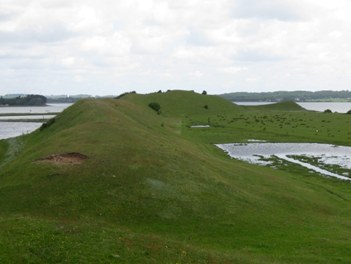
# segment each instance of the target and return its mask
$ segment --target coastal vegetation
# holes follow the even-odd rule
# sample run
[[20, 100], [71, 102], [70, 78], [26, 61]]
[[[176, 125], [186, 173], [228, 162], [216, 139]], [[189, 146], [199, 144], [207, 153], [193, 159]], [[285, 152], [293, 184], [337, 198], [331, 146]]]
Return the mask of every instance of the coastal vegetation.
[[0, 97], [0, 106], [45, 106], [47, 101], [47, 99], [45, 96], [39, 95], [27, 95], [25, 96], [20, 96], [12, 98], [6, 98]]
[[[247, 142], [252, 139], [274, 142], [316, 142], [351, 146], [351, 115], [334, 113], [326, 114], [305, 110], [291, 101], [263, 106], [238, 106], [220, 97], [183, 91], [169, 91], [144, 95], [128, 93], [116, 99], [91, 99], [81, 100], [65, 110], [43, 128], [29, 135], [0, 141], [0, 263], [349, 263], [351, 259], [351, 202], [350, 183], [313, 173], [294, 164], [286, 164], [283, 169], [258, 166], [230, 158], [213, 144]], [[155, 101], [163, 110], [158, 114], [148, 105]], [[191, 128], [202, 124], [203, 128]]]

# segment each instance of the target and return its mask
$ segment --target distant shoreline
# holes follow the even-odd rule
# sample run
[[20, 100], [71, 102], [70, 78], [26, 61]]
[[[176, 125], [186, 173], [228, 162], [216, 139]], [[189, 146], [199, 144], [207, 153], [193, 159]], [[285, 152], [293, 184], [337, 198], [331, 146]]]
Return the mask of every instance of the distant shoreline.
[[[308, 100], [304, 101], [298, 100], [290, 100], [299, 103], [335, 103], [350, 103], [351, 101], [351, 99], [346, 100], [342, 99], [337, 99], [333, 100]], [[249, 103], [249, 102], [262, 103], [277, 103], [282, 101], [273, 101], [255, 100], [233, 100], [231, 99], [232, 102]]]
[[263, 92], [234, 92], [218, 95], [228, 100], [240, 102], [255, 102], [253, 101], [268, 102], [293, 101], [298, 102], [351, 102], [351, 91], [346, 90], [344, 91], [337, 91], [326, 90], [322, 91], [318, 91], [314, 92], [306, 91], [285, 91]]

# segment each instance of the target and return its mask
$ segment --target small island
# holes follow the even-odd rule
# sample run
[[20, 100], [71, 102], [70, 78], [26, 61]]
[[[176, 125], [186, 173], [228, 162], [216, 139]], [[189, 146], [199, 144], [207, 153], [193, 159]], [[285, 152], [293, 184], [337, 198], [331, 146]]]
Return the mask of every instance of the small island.
[[47, 101], [47, 99], [45, 96], [41, 95], [28, 95], [24, 96], [19, 96], [12, 98], [6, 98], [0, 97], [0, 107], [3, 106], [45, 106]]

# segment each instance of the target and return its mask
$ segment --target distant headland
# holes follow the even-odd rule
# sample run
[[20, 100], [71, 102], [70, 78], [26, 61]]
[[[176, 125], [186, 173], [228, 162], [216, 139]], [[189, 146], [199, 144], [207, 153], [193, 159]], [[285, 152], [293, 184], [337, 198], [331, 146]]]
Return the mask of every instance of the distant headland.
[[115, 97], [114, 95], [98, 96], [94, 96], [86, 94], [68, 95], [43, 95], [23, 94], [8, 94], [4, 95], [0, 95], [0, 106], [45, 106], [46, 104], [57, 103], [74, 103], [79, 100], [89, 98], [111, 98]]
[[0, 99], [0, 106], [45, 106], [47, 102], [47, 98], [45, 96], [41, 95], [30, 95], [20, 96], [21, 95], [14, 97], [5, 97], [1, 96]]

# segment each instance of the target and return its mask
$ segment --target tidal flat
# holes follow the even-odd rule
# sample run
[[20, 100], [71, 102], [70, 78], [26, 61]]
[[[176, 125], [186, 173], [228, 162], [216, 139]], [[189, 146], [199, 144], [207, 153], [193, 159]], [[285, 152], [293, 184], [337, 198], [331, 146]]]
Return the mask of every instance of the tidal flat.
[[[266, 142], [262, 143], [243, 143], [221, 144], [216, 144], [216, 146], [225, 151], [230, 157], [250, 163], [259, 165], [276, 167], [277, 159], [281, 163], [293, 163], [314, 171], [323, 175], [337, 178], [343, 180], [351, 180], [351, 147], [345, 146], [338, 146], [329, 144], [309, 143], [271, 143]], [[342, 173], [338, 172], [342, 169]]]

